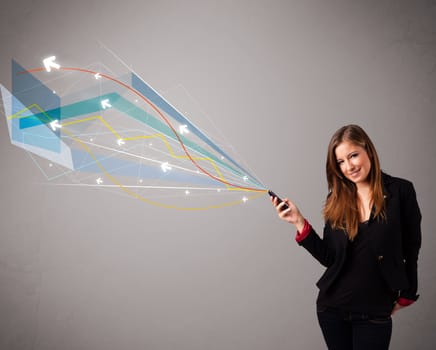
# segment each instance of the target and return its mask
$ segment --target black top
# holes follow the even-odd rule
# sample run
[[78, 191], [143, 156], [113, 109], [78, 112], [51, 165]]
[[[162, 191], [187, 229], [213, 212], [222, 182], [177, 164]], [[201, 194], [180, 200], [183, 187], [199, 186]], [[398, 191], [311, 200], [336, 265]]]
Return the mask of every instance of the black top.
[[[383, 192], [385, 196], [385, 206], [386, 220], [380, 220], [370, 217], [368, 240], [373, 259], [378, 267], [378, 272], [390, 290], [398, 292], [400, 297], [417, 300], [418, 277], [417, 270], [418, 255], [421, 244], [421, 215], [416, 198], [416, 194], [412, 183], [406, 180], [383, 174]], [[323, 274], [316, 284], [322, 292], [328, 293], [330, 288], [335, 285], [346, 264], [348, 239], [344, 230], [332, 228], [330, 224], [326, 221], [322, 239], [312, 228], [306, 237], [297, 243], [303, 247], [326, 268]]]
[[369, 314], [390, 314], [397, 294], [388, 287], [382, 276], [378, 267], [376, 259], [373, 258], [373, 254], [370, 245], [370, 235], [378, 233], [374, 231], [374, 225], [368, 221], [360, 224], [357, 236], [352, 241], [348, 241], [346, 249], [346, 256], [344, 264], [337, 278], [330, 288], [326, 290], [320, 290], [318, 297], [317, 304], [322, 307], [330, 307], [344, 311], [357, 312], [361, 312]]

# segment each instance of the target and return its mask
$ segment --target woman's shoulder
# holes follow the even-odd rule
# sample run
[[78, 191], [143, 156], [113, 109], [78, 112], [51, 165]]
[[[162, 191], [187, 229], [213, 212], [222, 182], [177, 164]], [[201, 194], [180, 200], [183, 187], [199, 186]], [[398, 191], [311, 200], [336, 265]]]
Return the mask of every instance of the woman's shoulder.
[[382, 175], [382, 180], [385, 185], [393, 185], [409, 187], [413, 187], [413, 183], [410, 180], [390, 175], [383, 172]]
[[384, 187], [389, 192], [397, 192], [397, 191], [401, 194], [408, 196], [411, 195], [415, 196], [415, 191], [413, 183], [410, 180], [402, 178], [389, 175], [385, 173], [382, 173], [382, 179]]

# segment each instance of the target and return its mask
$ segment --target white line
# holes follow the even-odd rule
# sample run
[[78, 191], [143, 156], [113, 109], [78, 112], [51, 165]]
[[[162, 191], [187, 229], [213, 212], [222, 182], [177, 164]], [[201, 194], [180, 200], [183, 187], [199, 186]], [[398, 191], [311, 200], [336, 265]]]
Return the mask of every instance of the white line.
[[[108, 147], [89, 142], [82, 140], [80, 140], [80, 142], [100, 148], [115, 152], [116, 153], [122, 154], [136, 158], [137, 158], [141, 159], [160, 164], [163, 162], [161, 161], [160, 161], [152, 159], [138, 155]], [[178, 169], [197, 174], [196, 171], [187, 169], [173, 164], [171, 162], [171, 166]], [[142, 145], [138, 145], [134, 147], [136, 148], [137, 146], [141, 146]]]
[[66, 186], [89, 187], [102, 187], [117, 188], [121, 187], [126, 188], [132, 188], [155, 189], [159, 189], [182, 190], [202, 190], [218, 192], [218, 190], [221, 192], [226, 191], [230, 191], [225, 188], [213, 188], [191, 187], [186, 187], [164, 186], [151, 186], [129, 185], [119, 185], [87, 184], [60, 184], [48, 183], [44, 183], [41, 185], [54, 186]]

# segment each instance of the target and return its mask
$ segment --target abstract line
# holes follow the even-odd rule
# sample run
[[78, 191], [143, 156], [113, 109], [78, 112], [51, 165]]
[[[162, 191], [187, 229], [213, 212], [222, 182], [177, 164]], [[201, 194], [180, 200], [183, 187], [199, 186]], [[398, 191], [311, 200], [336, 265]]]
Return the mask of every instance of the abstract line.
[[[149, 204], [164, 208], [183, 210], [204, 210], [240, 204], [265, 194], [266, 187], [216, 144], [203, 132], [138, 76], [130, 72], [131, 84], [97, 70], [73, 67], [60, 67], [51, 56], [52, 70], [41, 67], [26, 70], [14, 61], [13, 65], [13, 94], [0, 85], [11, 141], [15, 145], [69, 170], [65, 172], [60, 168], [38, 162], [40, 169], [45, 173], [62, 170], [61, 175], [49, 177], [53, 179], [65, 176], [76, 176], [75, 184], [89, 181], [89, 176], [83, 178], [84, 171], [103, 175], [95, 179], [97, 186], [86, 182], [83, 186], [111, 187], [103, 182], [107, 180], [130, 196]], [[197, 192], [204, 188], [210, 194], [214, 186], [217, 192], [223, 191], [228, 194], [244, 192], [253, 194], [221, 203], [204, 203], [205, 199], [194, 198], [201, 204], [197, 206], [186, 205], [186, 199], [175, 196], [173, 204], [159, 202], [142, 193], [146, 189], [172, 189], [191, 188]], [[86, 85], [77, 94], [79, 98], [58, 95], [47, 83], [60, 82], [70, 78], [78, 79]], [[79, 77], [82, 73], [97, 81], [89, 87], [90, 82]], [[33, 75], [42, 74], [50, 78], [45, 84]], [[190, 186], [186, 183], [205, 183], [207, 177], [209, 187]], [[152, 132], [140, 131], [141, 127], [135, 126], [138, 122]], [[141, 186], [134, 182], [142, 183], [145, 178], [148, 182]], [[172, 159], [171, 163], [165, 159], [165, 154]], [[148, 157], [141, 156], [141, 152], [149, 153]], [[68, 99], [68, 104], [63, 104], [63, 98]], [[96, 89], [101, 92], [95, 96]], [[157, 144], [151, 140], [160, 140]]]

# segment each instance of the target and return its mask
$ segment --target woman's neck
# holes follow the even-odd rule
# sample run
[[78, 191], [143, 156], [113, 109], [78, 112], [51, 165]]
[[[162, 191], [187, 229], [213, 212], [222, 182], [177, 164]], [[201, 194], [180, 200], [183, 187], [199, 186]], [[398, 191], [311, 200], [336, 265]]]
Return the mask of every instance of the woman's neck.
[[366, 197], [371, 194], [370, 184], [368, 183], [360, 183], [356, 185], [357, 187], [357, 191], [360, 197]]
[[370, 218], [371, 208], [372, 196], [371, 189], [369, 185], [370, 184], [359, 184], [357, 187], [357, 192], [359, 200], [360, 221], [362, 222], [366, 221]]

